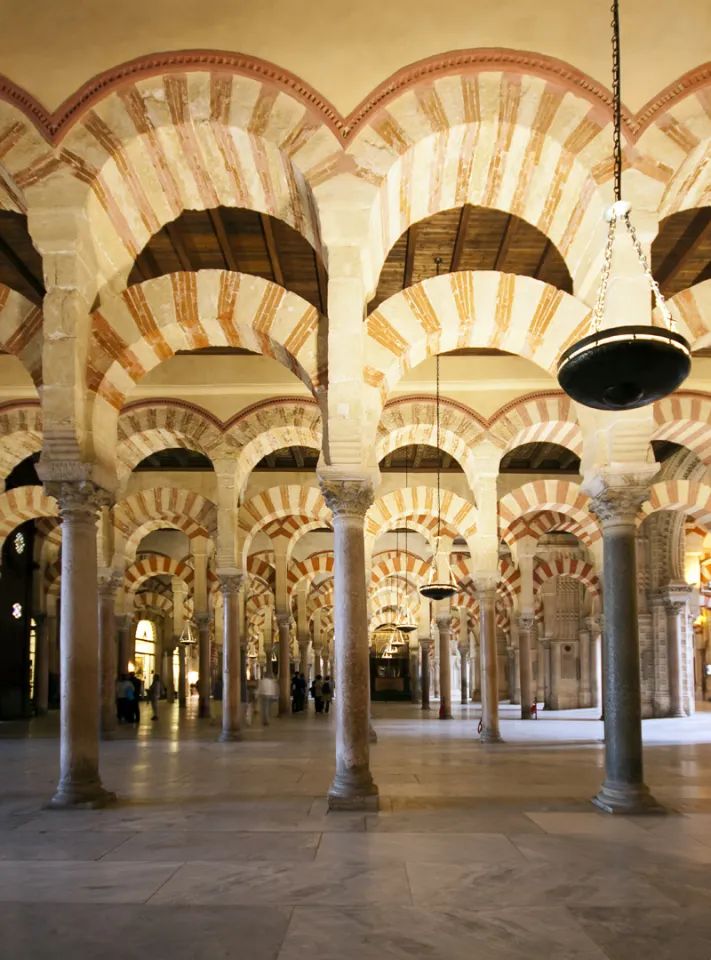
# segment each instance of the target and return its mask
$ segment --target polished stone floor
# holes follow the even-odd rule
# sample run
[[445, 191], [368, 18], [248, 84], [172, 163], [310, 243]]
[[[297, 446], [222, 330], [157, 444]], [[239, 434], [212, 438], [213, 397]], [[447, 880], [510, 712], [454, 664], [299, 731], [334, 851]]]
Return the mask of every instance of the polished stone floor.
[[455, 720], [445, 723], [408, 705], [374, 705], [374, 724], [380, 740], [372, 749], [372, 765], [383, 803], [380, 814], [328, 813], [324, 799], [334, 769], [334, 718], [301, 715], [249, 730], [241, 744], [217, 744], [218, 726], [164, 706], [158, 724], [144, 717], [138, 732], [126, 730], [101, 748], [104, 785], [119, 793], [119, 804], [104, 811], [60, 812], [42, 810], [56, 783], [58, 764], [57, 718], [0, 727], [0, 954], [3, 960], [166, 958], [173, 960], [302, 960], [435, 960], [709, 960], [711, 956], [711, 711], [686, 720], [645, 721], [647, 780], [671, 812], [665, 818], [607, 818], [588, 805], [603, 776], [602, 727], [591, 710], [547, 715], [529, 724], [513, 719], [515, 708], [502, 707], [504, 745], [483, 746], [476, 741], [477, 707], [455, 706]]

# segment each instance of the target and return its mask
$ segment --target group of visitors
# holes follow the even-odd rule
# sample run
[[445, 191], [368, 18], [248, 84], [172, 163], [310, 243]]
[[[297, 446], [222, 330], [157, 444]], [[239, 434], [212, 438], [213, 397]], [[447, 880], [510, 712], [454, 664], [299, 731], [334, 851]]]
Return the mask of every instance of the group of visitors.
[[[118, 723], [136, 724], [140, 723], [140, 701], [142, 689], [142, 683], [135, 673], [121, 674], [116, 683], [116, 707]], [[162, 691], [162, 685], [158, 674], [154, 674], [153, 680], [147, 692], [147, 696], [152, 708], [152, 721], [158, 720], [158, 704]]]
[[323, 678], [319, 673], [316, 677], [311, 686], [311, 695], [314, 700], [316, 713], [329, 713], [333, 695], [332, 686], [330, 675]]

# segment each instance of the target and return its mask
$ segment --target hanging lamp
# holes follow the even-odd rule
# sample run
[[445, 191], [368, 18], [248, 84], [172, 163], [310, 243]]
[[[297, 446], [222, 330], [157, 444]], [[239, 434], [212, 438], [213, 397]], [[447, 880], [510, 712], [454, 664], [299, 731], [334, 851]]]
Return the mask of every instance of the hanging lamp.
[[[441, 480], [440, 415], [440, 357], [438, 352], [436, 356], [436, 436], [437, 458], [437, 529], [430, 571], [426, 583], [420, 587], [419, 591], [422, 596], [435, 601], [446, 599], [457, 594], [457, 586], [452, 576], [448, 558], [447, 559], [447, 575], [440, 580], [437, 575], [437, 560], [441, 538]], [[436, 258], [437, 276], [443, 258]]]
[[[398, 628], [404, 634], [408, 635], [414, 632], [417, 628], [417, 624], [413, 623], [410, 619], [406, 601], [407, 599], [407, 580], [405, 576], [404, 587], [404, 594], [402, 607], [403, 613], [403, 618]], [[408, 488], [409, 447], [405, 446], [405, 489], [409, 489]], [[405, 517], [405, 562], [407, 565], [408, 551], [408, 531], [407, 518]]]
[[[605, 215], [609, 225], [600, 285], [593, 314], [594, 331], [563, 352], [558, 364], [558, 380], [561, 387], [572, 399], [586, 406], [606, 410], [625, 410], [645, 406], [675, 391], [690, 373], [691, 351], [688, 341], [675, 329], [675, 323], [652, 272], [630, 219], [631, 206], [622, 197], [621, 103], [619, 0], [612, 0], [612, 30], [614, 202]], [[666, 326], [628, 325], [602, 329], [616, 230], [620, 220], [627, 230]]]

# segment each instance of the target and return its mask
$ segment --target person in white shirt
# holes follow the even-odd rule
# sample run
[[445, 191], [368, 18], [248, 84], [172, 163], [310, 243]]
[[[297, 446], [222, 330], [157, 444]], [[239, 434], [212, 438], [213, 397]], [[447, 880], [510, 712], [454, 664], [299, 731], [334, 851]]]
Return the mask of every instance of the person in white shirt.
[[279, 688], [276, 679], [272, 676], [263, 676], [260, 680], [258, 688], [258, 695], [261, 707], [261, 717], [263, 726], [269, 725], [270, 721], [271, 703], [278, 699], [279, 693]]

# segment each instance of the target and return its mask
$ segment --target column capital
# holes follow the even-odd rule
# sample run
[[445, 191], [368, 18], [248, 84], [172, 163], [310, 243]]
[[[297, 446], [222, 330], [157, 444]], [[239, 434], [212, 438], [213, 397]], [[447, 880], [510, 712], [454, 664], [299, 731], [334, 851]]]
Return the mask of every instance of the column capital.
[[476, 590], [478, 596], [495, 595], [498, 583], [500, 578], [498, 572], [492, 572], [482, 571], [475, 574], [474, 579]]
[[451, 628], [452, 615], [450, 611], [436, 612], [435, 619], [440, 630], [445, 629], [450, 630]]
[[123, 585], [123, 575], [114, 571], [100, 571], [98, 577], [98, 590], [101, 598], [114, 600], [117, 590]]
[[624, 482], [619, 485], [601, 485], [594, 493], [589, 506], [590, 511], [596, 515], [604, 528], [608, 526], [623, 525], [635, 526], [637, 515], [641, 506], [649, 496], [649, 488], [645, 485], [635, 482], [636, 478], [630, 478], [628, 482]]
[[432, 648], [433, 642], [431, 638], [427, 637], [423, 638], [419, 638], [419, 643], [423, 651], [428, 651]]
[[101, 507], [111, 505], [112, 497], [105, 491], [89, 480], [68, 481], [62, 480], [48, 480], [44, 485], [46, 494], [57, 500], [62, 519], [87, 520], [95, 523], [97, 514]]
[[285, 626], [290, 629], [292, 622], [292, 617], [290, 613], [276, 613], [276, 619], [278, 627], [280, 628]]
[[676, 615], [680, 614], [687, 605], [693, 589], [686, 583], [670, 583], [667, 586], [662, 598], [666, 608], [669, 613]]
[[533, 614], [520, 614], [517, 619], [517, 624], [519, 629], [528, 633], [535, 627], [535, 618]]
[[603, 624], [603, 618], [600, 614], [596, 616], [591, 616], [584, 618], [583, 622], [587, 628], [592, 633], [597, 633], [601, 632]]
[[212, 619], [211, 615], [207, 612], [199, 612], [194, 614], [194, 619], [196, 622], [199, 630], [209, 627], [210, 623]]
[[364, 519], [366, 513], [374, 501], [374, 493], [372, 481], [368, 478], [341, 478], [319, 477], [320, 486], [323, 497], [334, 518], [346, 518]]
[[221, 585], [221, 589], [224, 597], [238, 595], [243, 585], [248, 579], [247, 574], [236, 571], [234, 572], [218, 572], [217, 575]]

